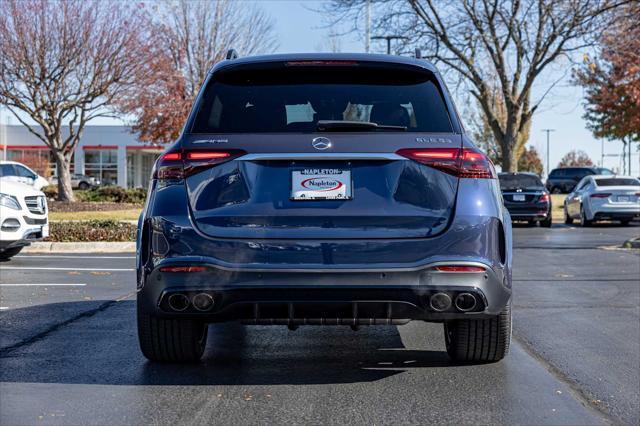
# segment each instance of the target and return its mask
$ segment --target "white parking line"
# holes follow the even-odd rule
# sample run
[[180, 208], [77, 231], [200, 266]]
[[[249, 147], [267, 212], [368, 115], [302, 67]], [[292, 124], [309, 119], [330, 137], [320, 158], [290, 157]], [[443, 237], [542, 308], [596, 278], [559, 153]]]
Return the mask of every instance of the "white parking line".
[[48, 270], [71, 271], [110, 271], [114, 272], [131, 271], [135, 271], [135, 268], [81, 268], [65, 267], [67, 268], [59, 267], [20, 267], [4, 266], [0, 266], [0, 270]]
[[6, 287], [29, 286], [86, 286], [86, 283], [9, 283], [11, 284], [5, 283], [0, 283], [0, 287]]
[[65, 258], [82, 259], [135, 259], [135, 256], [82, 256], [60, 255], [34, 255], [27, 254], [23, 255], [18, 255], [13, 258], [60, 258], [67, 259]]
[[0, 305], [0, 311], [4, 310], [8, 310], [10, 308], [8, 307], [1, 307]]

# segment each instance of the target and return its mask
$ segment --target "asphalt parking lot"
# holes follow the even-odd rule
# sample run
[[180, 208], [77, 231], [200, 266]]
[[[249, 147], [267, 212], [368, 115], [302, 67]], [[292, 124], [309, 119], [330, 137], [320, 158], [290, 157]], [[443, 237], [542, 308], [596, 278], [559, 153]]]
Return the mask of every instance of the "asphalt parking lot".
[[556, 225], [551, 229], [522, 227], [514, 229], [514, 340], [510, 355], [501, 363], [472, 366], [452, 365], [445, 354], [441, 325], [414, 322], [404, 326], [373, 327], [354, 332], [346, 327], [303, 327], [293, 332], [284, 327], [244, 327], [233, 324], [211, 326], [209, 344], [202, 364], [182, 366], [147, 363], [137, 347], [134, 295], [135, 279], [133, 255], [22, 255], [0, 265], [0, 424], [225, 424], [303, 423], [410, 424], [640, 424], [640, 252], [610, 248], [640, 233], [639, 225], [630, 227], [603, 225], [590, 228]]

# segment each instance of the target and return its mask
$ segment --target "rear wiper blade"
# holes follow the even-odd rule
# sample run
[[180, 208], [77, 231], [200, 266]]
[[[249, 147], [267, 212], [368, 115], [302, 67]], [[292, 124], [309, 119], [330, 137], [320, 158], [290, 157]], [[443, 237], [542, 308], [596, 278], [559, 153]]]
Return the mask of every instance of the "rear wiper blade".
[[372, 122], [362, 121], [327, 120], [319, 120], [317, 123], [317, 130], [322, 131], [352, 131], [375, 130], [383, 130], [404, 131], [408, 130], [406, 126], [383, 125]]

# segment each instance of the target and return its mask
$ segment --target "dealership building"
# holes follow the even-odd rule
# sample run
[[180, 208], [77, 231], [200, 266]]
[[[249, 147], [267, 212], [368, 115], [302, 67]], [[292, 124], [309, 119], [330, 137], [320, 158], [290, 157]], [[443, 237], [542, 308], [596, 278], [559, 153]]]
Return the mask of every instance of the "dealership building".
[[[158, 145], [140, 143], [128, 126], [117, 126], [87, 125], [84, 129], [80, 141], [73, 154], [71, 167], [72, 173], [96, 177], [104, 184], [111, 184], [123, 187], [147, 187], [154, 162], [164, 148]], [[23, 125], [3, 125], [1, 131], [2, 137], [0, 141], [0, 159], [24, 163], [45, 177], [55, 175], [56, 166], [52, 154], [47, 146]]]

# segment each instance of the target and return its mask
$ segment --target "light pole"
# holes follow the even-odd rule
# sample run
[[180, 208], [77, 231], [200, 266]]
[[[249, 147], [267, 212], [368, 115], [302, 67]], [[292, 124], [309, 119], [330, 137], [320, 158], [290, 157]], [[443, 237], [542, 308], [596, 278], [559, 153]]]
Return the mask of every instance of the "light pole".
[[382, 39], [386, 40], [387, 44], [387, 54], [391, 54], [391, 40], [398, 39], [406, 39], [407, 37], [396, 35], [388, 35], [384, 36], [375, 36], [371, 38], [374, 39]]
[[556, 130], [554, 129], [542, 129], [543, 132], [546, 132], [546, 138], [547, 146], [546, 151], [547, 149], [546, 156], [546, 164], [547, 178], [548, 178], [550, 171], [550, 167], [549, 169], [550, 163], [550, 159], [549, 161], [550, 155], [550, 133]]

